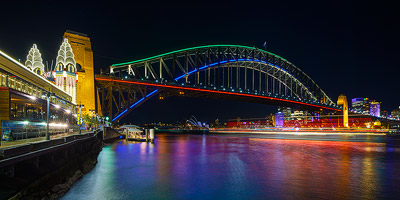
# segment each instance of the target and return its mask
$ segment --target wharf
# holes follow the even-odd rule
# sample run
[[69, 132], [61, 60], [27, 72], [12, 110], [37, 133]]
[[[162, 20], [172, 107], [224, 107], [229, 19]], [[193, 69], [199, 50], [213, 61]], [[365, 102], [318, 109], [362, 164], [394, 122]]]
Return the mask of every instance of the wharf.
[[[23, 139], [11, 141], [1, 141], [0, 145], [0, 149], [6, 148], [18, 145], [28, 144], [28, 143], [44, 141], [47, 139], [44, 137], [34, 137], [36, 138]], [[74, 135], [79, 133], [77, 130], [76, 132], [64, 133], [52, 135], [50, 136], [50, 140], [67, 137], [67, 136]], [[88, 133], [90, 131], [86, 130], [82, 130], [81, 133], [84, 134]]]

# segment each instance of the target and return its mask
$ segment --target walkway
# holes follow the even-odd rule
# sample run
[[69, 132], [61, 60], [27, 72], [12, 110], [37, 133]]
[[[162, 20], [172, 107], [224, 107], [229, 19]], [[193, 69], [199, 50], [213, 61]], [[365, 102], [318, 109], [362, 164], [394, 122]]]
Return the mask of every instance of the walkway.
[[[42, 141], [46, 140], [45, 137], [37, 137], [35, 138], [23, 139], [19, 140], [9, 141], [1, 141], [0, 149], [23, 144], [35, 142]], [[75, 132], [65, 133], [53, 135], [50, 136], [50, 140], [58, 138], [65, 137], [71, 135], [72, 135], [80, 133], [77, 131]], [[87, 130], [82, 130], [81, 133], [83, 134], [91, 131]]]

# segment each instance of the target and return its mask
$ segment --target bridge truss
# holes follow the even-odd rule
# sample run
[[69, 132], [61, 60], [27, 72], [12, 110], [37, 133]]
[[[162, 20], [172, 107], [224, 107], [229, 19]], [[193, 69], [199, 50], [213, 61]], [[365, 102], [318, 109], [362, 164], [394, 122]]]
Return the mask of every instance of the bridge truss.
[[[138, 91], [147, 89], [154, 90], [157, 88], [182, 89], [188, 88], [214, 92], [221, 92], [237, 94], [242, 96], [251, 95], [268, 98], [286, 103], [315, 106], [327, 109], [338, 110], [339, 108], [313, 80], [305, 73], [293, 64], [281, 57], [267, 51], [251, 47], [236, 45], [209, 45], [184, 49], [163, 54], [139, 60], [117, 64], [110, 66], [109, 76], [103, 77], [96, 77], [96, 80], [102, 82], [110, 82], [128, 85], [123, 87], [131, 87]], [[134, 102], [142, 98], [137, 99], [132, 95]], [[147, 92], [141, 92], [144, 98]], [[119, 92], [120, 97], [124, 95]], [[108, 101], [112, 100], [109, 96]]]

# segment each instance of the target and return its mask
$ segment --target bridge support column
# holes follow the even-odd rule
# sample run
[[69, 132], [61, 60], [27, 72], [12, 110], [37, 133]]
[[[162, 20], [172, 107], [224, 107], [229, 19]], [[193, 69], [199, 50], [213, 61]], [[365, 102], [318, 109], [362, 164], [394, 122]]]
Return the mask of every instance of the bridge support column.
[[340, 96], [338, 98], [337, 105], [342, 106], [343, 110], [343, 126], [347, 128], [348, 126], [349, 128], [348, 121], [348, 103], [347, 98], [344, 94], [340, 94]]

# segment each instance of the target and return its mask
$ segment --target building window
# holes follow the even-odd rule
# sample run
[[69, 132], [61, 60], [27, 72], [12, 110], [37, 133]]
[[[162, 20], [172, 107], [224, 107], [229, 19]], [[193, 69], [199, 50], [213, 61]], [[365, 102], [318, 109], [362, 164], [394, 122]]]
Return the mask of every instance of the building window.
[[81, 68], [83, 67], [78, 63], [76, 63], [76, 68], [78, 72], [80, 72], [85, 71]]

